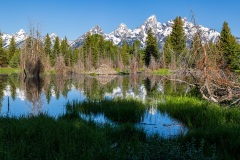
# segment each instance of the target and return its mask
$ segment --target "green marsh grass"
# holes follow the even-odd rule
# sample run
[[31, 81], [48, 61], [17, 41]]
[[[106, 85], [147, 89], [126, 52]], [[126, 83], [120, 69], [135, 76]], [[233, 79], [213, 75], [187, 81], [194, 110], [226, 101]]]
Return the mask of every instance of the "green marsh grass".
[[170, 69], [157, 69], [159, 70], [155, 70], [151, 72], [152, 74], [161, 75], [168, 75], [172, 73], [168, 70]]
[[6, 74], [19, 73], [22, 71], [20, 68], [1, 68], [0, 66], [0, 74]]
[[166, 100], [166, 104], [159, 104], [159, 110], [166, 113], [187, 125], [189, 128], [188, 134], [184, 137], [185, 141], [189, 141], [191, 138], [195, 138], [198, 142], [198, 143], [202, 140], [204, 140], [208, 146], [215, 145], [217, 149], [219, 154], [225, 159], [240, 159], [240, 155], [239, 151], [240, 145], [240, 112], [239, 108], [225, 108], [216, 104], [215, 104], [200, 100], [201, 99], [190, 97], [175, 97], [169, 96]]
[[114, 122], [124, 123], [128, 122], [131, 123], [135, 123], [140, 122], [145, 112], [145, 106], [142, 102], [131, 99], [127, 99], [123, 100], [121, 99], [117, 99], [119, 100], [113, 100], [91, 101], [87, 101], [81, 102], [73, 101], [72, 103], [68, 103], [66, 107], [67, 111], [67, 113], [69, 112], [73, 113], [80, 112], [88, 115], [91, 114], [96, 114], [101, 113]]
[[[26, 160], [35, 159], [64, 159], [68, 160], [89, 159], [102, 159], [106, 160], [111, 159], [141, 159], [145, 160], [152, 159], [177, 159], [181, 160], [190, 159], [197, 159], [201, 160], [208, 159], [217, 159], [214, 149], [210, 150], [212, 155], [205, 155], [205, 143], [202, 143], [197, 147], [194, 139], [190, 140], [189, 143], [184, 144], [176, 139], [164, 139], [157, 135], [151, 136], [147, 136], [142, 129], [135, 128], [132, 122], [135, 121], [135, 117], [132, 121], [121, 120], [119, 125], [103, 124], [97, 124], [92, 121], [85, 121], [78, 116], [79, 112], [79, 107], [76, 101], [73, 103], [67, 103], [67, 113], [57, 118], [56, 118], [43, 114], [37, 116], [17, 117], [0, 117], [0, 123], [1, 127], [0, 134], [1, 141], [0, 146], [0, 159], [3, 160], [22, 159]], [[125, 105], [129, 107], [129, 112], [133, 113], [131, 107], [137, 107], [143, 105], [138, 102], [130, 101], [128, 105], [125, 101], [119, 100], [111, 103], [108, 101], [104, 101], [103, 108], [112, 107], [120, 110]], [[87, 113], [94, 109], [98, 112], [98, 107], [101, 107], [100, 102], [85, 102], [86, 106], [81, 108]], [[88, 111], [87, 106], [93, 108]], [[127, 109], [123, 113], [128, 114]], [[108, 106], [109, 105], [119, 106], [118, 107]], [[111, 110], [109, 113], [113, 113]]]

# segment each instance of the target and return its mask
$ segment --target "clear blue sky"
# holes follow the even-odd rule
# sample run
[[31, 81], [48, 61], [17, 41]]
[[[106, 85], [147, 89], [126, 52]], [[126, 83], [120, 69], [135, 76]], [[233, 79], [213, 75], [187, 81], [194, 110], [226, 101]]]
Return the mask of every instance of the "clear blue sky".
[[159, 22], [163, 23], [178, 16], [187, 17], [190, 21], [191, 17], [190, 11], [193, 10], [195, 14], [198, 24], [220, 31], [224, 21], [228, 22], [232, 32], [236, 36], [240, 37], [240, 0], [20, 0], [5, 0], [0, 2], [0, 28], [2, 32], [10, 33], [11, 34], [16, 32], [21, 28], [28, 32], [29, 28], [29, 22], [32, 20], [41, 24], [42, 35], [54, 32], [61, 37], [67, 36], [68, 40], [74, 40], [96, 25], [98, 25], [107, 33], [109, 33], [118, 27], [119, 23], [125, 23], [130, 29], [134, 29], [139, 26], [151, 15], [156, 15]]

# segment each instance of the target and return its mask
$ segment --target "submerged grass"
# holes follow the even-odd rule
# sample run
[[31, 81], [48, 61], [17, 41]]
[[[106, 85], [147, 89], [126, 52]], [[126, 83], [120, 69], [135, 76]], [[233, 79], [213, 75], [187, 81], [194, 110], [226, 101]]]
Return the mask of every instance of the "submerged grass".
[[185, 137], [184, 136], [184, 141], [188, 141], [192, 138], [194, 138], [199, 142], [204, 139], [208, 146], [215, 145], [220, 155], [225, 159], [240, 159], [240, 155], [239, 151], [240, 145], [240, 112], [239, 108], [225, 108], [215, 104], [200, 100], [196, 98], [190, 97], [167, 97], [166, 104], [160, 104], [159, 107], [160, 110], [167, 113], [174, 118], [181, 121], [189, 127], [189, 131]]
[[[214, 149], [210, 149], [210, 154], [206, 154], [205, 143], [203, 142], [197, 145], [194, 139], [192, 139], [186, 143], [182, 143], [176, 139], [164, 139], [156, 135], [149, 137], [146, 134], [142, 129], [135, 128], [131, 121], [121, 120], [119, 125], [114, 125], [106, 124], [98, 125], [92, 121], [86, 121], [79, 118], [79, 107], [77, 102], [72, 103], [68, 103], [67, 113], [57, 118], [50, 117], [47, 115], [39, 115], [35, 117], [31, 116], [27, 117], [12, 118], [8, 117], [0, 117], [0, 123], [1, 127], [0, 134], [1, 141], [0, 146], [0, 160], [25, 159], [80, 159], [177, 159], [181, 160], [190, 159], [217, 159]], [[115, 108], [114, 111], [109, 111], [109, 115], [126, 105], [123, 114], [130, 115], [129, 113], [135, 113], [131, 107], [136, 107], [141, 106], [140, 102], [118, 100], [112, 102], [108, 101], [98, 102], [87, 102], [83, 103], [84, 107], [81, 106], [80, 109], [84, 109], [86, 113], [95, 109], [97, 114], [99, 107], [106, 108]], [[92, 107], [89, 111], [87, 107]], [[105, 113], [105, 109], [101, 110]]]
[[127, 99], [123, 100], [121, 99], [117, 99], [119, 100], [114, 100], [108, 101], [110, 100], [96, 101], [87, 101], [81, 102], [73, 101], [72, 103], [68, 103], [66, 107], [67, 111], [67, 113], [78, 113], [80, 112], [88, 115], [93, 114], [97, 114], [101, 113], [114, 122], [123, 123], [129, 122], [130, 123], [135, 123], [140, 122], [145, 112], [145, 106], [142, 102], [131, 99]]

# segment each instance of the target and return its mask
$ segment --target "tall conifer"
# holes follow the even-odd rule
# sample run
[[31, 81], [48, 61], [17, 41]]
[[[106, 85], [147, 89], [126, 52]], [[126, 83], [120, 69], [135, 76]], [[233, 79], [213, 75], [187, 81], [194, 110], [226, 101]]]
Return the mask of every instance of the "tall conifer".
[[172, 31], [170, 35], [171, 42], [173, 49], [174, 52], [179, 55], [179, 54], [183, 53], [183, 52], [186, 47], [186, 38], [185, 33], [183, 27], [183, 22], [181, 17], [177, 17], [174, 19], [174, 23], [172, 27]]
[[50, 57], [52, 57], [51, 60], [52, 60], [51, 63], [53, 66], [55, 63], [56, 57], [60, 56], [60, 46], [59, 37], [56, 37], [55, 42], [53, 48], [52, 56]]
[[232, 69], [236, 68], [240, 65], [236, 63], [236, 60], [239, 59], [238, 55], [240, 54], [237, 52], [238, 48], [237, 49], [238, 45], [236, 39], [231, 33], [231, 31], [229, 27], [227, 22], [224, 22], [223, 25], [220, 35], [220, 50], [221, 50], [224, 57], [226, 63], [226, 67], [228, 66], [232, 68]]
[[145, 65], [148, 67], [150, 63], [151, 59], [151, 55], [152, 56], [156, 59], [155, 60], [159, 58], [159, 53], [157, 41], [156, 37], [153, 35], [151, 27], [148, 31], [148, 34], [146, 42], [145, 55], [144, 59], [145, 61]]
[[66, 66], [70, 66], [70, 55], [68, 47], [69, 48], [67, 41], [67, 38], [65, 37], [61, 42], [60, 50], [62, 55], [63, 55], [65, 63]]
[[52, 45], [51, 40], [48, 34], [47, 34], [45, 38], [44, 45], [44, 51], [46, 56], [50, 58], [51, 65], [53, 66], [54, 60], [54, 58], [52, 52], [52, 48], [51, 50]]
[[8, 62], [9, 64], [16, 51], [16, 44], [15, 39], [12, 35], [12, 37], [10, 41], [10, 45], [8, 49]]
[[122, 45], [120, 50], [120, 54], [122, 58], [123, 62], [124, 65], [128, 65], [129, 63], [129, 47], [126, 41], [124, 41]]
[[172, 48], [170, 36], [167, 36], [166, 39], [163, 49], [163, 64], [164, 62], [163, 66], [165, 67], [169, 65], [171, 61], [172, 55]]
[[6, 67], [7, 65], [7, 57], [6, 52], [3, 47], [3, 41], [0, 33], [0, 67]]

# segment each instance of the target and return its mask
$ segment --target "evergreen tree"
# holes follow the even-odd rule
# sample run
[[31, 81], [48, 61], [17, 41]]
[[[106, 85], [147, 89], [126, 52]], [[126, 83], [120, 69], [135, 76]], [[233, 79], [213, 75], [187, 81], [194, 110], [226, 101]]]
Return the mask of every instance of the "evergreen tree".
[[87, 34], [84, 45], [83, 46], [83, 56], [84, 66], [85, 70], [87, 70], [90, 62], [86, 62], [88, 61], [89, 54], [91, 54], [91, 48], [90, 50], [91, 44], [91, 42], [90, 37], [91, 37], [90, 33], [87, 33]]
[[67, 42], [67, 38], [65, 37], [61, 42], [60, 51], [61, 49], [61, 54], [63, 55], [65, 63], [66, 66], [70, 66], [70, 58], [69, 47]]
[[100, 48], [99, 43], [100, 37], [102, 37], [101, 35], [95, 34], [93, 35], [92, 35], [90, 39], [91, 47], [91, 54], [93, 67], [94, 67], [96, 68], [98, 63], [99, 57], [99, 52]]
[[158, 46], [157, 42], [156, 37], [153, 36], [152, 30], [151, 27], [148, 31], [148, 34], [146, 42], [145, 55], [144, 59], [145, 61], [145, 65], [148, 67], [150, 63], [151, 59], [151, 57], [152, 55], [155, 59], [156, 61], [159, 57], [159, 53]]
[[170, 36], [167, 36], [166, 39], [163, 49], [163, 64], [164, 62], [163, 66], [165, 67], [167, 66], [171, 63], [172, 55], [172, 48]]
[[12, 37], [10, 41], [10, 45], [8, 49], [8, 64], [9, 64], [16, 51], [16, 44], [15, 39], [12, 35]]
[[47, 34], [45, 38], [44, 45], [44, 51], [46, 56], [50, 58], [51, 65], [53, 66], [54, 58], [52, 52], [52, 48], [51, 50], [52, 45], [51, 40], [48, 34]]
[[75, 48], [73, 51], [71, 59], [71, 62], [72, 66], [78, 62], [79, 56], [79, 51], [80, 53], [79, 49]]
[[223, 25], [220, 35], [220, 50], [221, 50], [224, 57], [226, 63], [226, 67], [228, 66], [232, 68], [233, 69], [237, 68], [240, 65], [236, 63], [237, 58], [239, 58], [239, 54], [237, 50], [238, 50], [238, 44], [235, 37], [231, 34], [230, 28], [228, 27], [228, 23], [226, 22], [224, 22]]
[[68, 44], [67, 56], [68, 62], [67, 61], [68, 66], [73, 66], [73, 51], [72, 46], [71, 48]]
[[59, 37], [56, 37], [55, 42], [53, 48], [52, 56], [50, 56], [51, 58], [51, 65], [53, 66], [55, 63], [56, 57], [60, 56], [60, 46]]
[[124, 66], [125, 65], [129, 65], [129, 47], [126, 41], [124, 41], [121, 47], [120, 52], [121, 57], [123, 61]]
[[183, 27], [183, 22], [181, 17], [176, 17], [174, 21], [174, 23], [172, 27], [172, 31], [170, 35], [171, 42], [173, 49], [174, 53], [180, 55], [185, 50], [186, 46], [186, 38], [185, 33]]
[[6, 67], [7, 65], [7, 57], [5, 49], [3, 47], [3, 41], [1, 36], [1, 32], [0, 34], [0, 67]]
[[14, 54], [9, 63], [9, 66], [13, 68], [18, 68], [20, 64], [20, 49], [17, 49]]
[[138, 40], [136, 40], [135, 42], [134, 40], [132, 52], [133, 55], [137, 55], [139, 53], [141, 46], [141, 42]]

